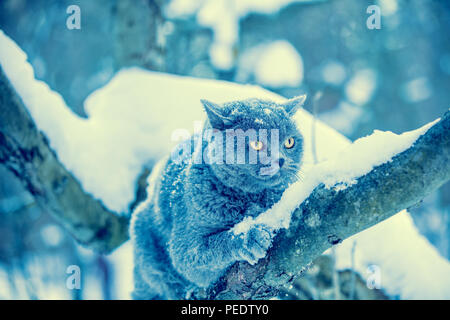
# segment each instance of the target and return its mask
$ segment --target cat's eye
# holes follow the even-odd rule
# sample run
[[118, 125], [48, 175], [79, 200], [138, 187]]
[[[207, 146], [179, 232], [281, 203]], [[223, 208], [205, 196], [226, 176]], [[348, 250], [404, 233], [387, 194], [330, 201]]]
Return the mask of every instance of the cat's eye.
[[293, 137], [289, 137], [291, 138], [286, 139], [284, 143], [285, 148], [287, 149], [291, 149], [295, 145], [295, 141]]
[[251, 141], [250, 144], [251, 148], [257, 151], [260, 151], [263, 147], [263, 143], [260, 141]]

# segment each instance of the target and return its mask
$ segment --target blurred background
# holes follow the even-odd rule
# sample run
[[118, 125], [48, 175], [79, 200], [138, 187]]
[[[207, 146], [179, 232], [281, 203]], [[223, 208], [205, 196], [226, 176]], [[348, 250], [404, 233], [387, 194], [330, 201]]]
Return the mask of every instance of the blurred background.
[[[374, 129], [389, 130], [398, 133], [420, 127], [442, 115], [450, 104], [450, 2], [434, 0], [324, 0], [320, 1], [266, 0], [68, 0], [52, 1], [0, 0], [0, 28], [26, 52], [36, 76], [62, 95], [67, 105], [80, 116], [85, 117], [83, 102], [90, 93], [103, 86], [123, 67], [136, 66], [151, 70], [196, 77], [257, 84], [287, 97], [305, 93], [318, 98], [315, 104], [309, 98], [305, 108], [352, 140], [371, 133]], [[56, 298], [79, 299], [108, 299], [127, 298], [121, 287], [119, 259], [99, 255], [79, 247], [48, 213], [41, 210], [12, 174], [0, 165], [0, 299], [39, 299]], [[450, 258], [450, 183], [424, 200], [421, 206], [409, 209], [417, 227], [445, 258]], [[317, 267], [300, 280], [289, 298], [336, 298], [331, 261], [325, 256], [315, 261]], [[367, 299], [388, 298], [379, 290], [366, 290], [364, 282], [349, 270], [340, 274], [341, 298]], [[70, 290], [60, 285], [68, 276], [64, 271], [68, 265], [78, 265], [89, 272], [82, 272], [82, 290]], [[81, 10], [81, 30], [68, 30], [66, 8], [77, 4]], [[380, 29], [368, 29], [369, 5], [378, 5], [381, 15]], [[351, 279], [353, 292], [349, 292], [347, 286]]]

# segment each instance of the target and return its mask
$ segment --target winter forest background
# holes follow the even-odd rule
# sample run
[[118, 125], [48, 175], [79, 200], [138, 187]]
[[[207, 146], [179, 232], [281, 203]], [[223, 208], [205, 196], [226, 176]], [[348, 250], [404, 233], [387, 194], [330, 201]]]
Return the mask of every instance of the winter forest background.
[[[20, 93], [31, 89], [15, 70], [25, 58], [32, 65], [35, 78], [48, 84], [46, 94], [51, 91], [62, 95], [60, 103], [74, 111], [72, 115], [50, 108], [45, 112], [30, 111], [40, 127], [48, 126], [50, 139], [57, 146], [68, 142], [53, 139], [66, 130], [66, 136], [80, 145], [67, 147], [65, 164], [70, 168], [71, 161], [93, 165], [86, 172], [114, 170], [129, 159], [126, 154], [132, 147], [141, 148], [132, 136], [110, 139], [109, 132], [133, 131], [133, 108], [151, 108], [138, 125], [151, 127], [136, 133], [154, 147], [149, 154], [140, 155], [147, 163], [138, 173], [113, 171], [110, 190], [97, 195], [111, 208], [126, 215], [139, 199], [139, 190], [152, 166], [168, 149], [170, 136], [164, 120], [201, 113], [201, 105], [187, 104], [180, 114], [169, 113], [154, 105], [162, 104], [167, 95], [183, 97], [207, 87], [209, 82], [182, 81], [155, 73], [147, 74], [142, 69], [196, 78], [224, 80], [241, 84], [255, 84], [285, 97], [308, 93], [305, 109], [352, 141], [378, 130], [400, 133], [418, 128], [440, 117], [448, 109], [450, 100], [450, 3], [446, 1], [404, 0], [335, 0], [323, 1], [279, 0], [269, 1], [247, 0], [116, 0], [45, 1], [1, 0], [0, 5], [0, 64], [13, 84], [24, 83], [23, 88], [15, 88]], [[298, 299], [371, 299], [450, 298], [450, 183], [446, 183], [418, 206], [407, 209], [420, 236], [409, 229], [403, 233], [392, 226], [374, 228], [372, 235], [378, 234], [377, 247], [373, 247], [374, 237], [349, 238], [316, 260], [292, 286], [286, 289], [283, 298]], [[128, 299], [132, 286], [132, 257], [129, 242], [109, 255], [102, 255], [81, 246], [44, 208], [40, 207], [16, 177], [1, 164], [0, 169], [0, 299]], [[80, 266], [82, 288], [73, 290], [66, 286], [67, 268], [72, 265]], [[70, 14], [65, 11], [71, 5], [78, 5], [81, 10], [81, 29], [70, 29], [65, 25]], [[381, 28], [369, 29], [367, 7], [377, 5], [381, 14]], [[110, 127], [97, 131], [95, 126], [76, 127], [91, 118]], [[133, 181], [134, 185], [124, 197], [120, 179]], [[419, 250], [425, 248], [439, 253], [438, 263]], [[101, 147], [117, 156], [98, 161]], [[136, 90], [148, 91], [135, 107], [133, 96]], [[97, 182], [79, 177], [93, 191]], [[47, 104], [53, 99], [33, 99], [36, 104]], [[10, 74], [17, 74], [16, 83]], [[105, 137], [95, 136], [100, 131]], [[398, 221], [397, 228], [406, 220]]]

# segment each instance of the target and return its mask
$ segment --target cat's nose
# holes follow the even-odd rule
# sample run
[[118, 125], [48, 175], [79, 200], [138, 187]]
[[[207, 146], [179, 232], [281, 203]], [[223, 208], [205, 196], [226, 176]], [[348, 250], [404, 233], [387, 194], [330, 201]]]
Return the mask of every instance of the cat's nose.
[[279, 167], [280, 168], [284, 165], [285, 161], [285, 159], [284, 158], [280, 158], [278, 161]]

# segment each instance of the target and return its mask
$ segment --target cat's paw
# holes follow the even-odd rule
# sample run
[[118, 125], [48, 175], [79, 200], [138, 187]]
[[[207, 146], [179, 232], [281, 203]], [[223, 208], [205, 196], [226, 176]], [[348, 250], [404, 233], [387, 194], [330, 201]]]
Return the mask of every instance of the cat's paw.
[[267, 251], [271, 244], [273, 236], [273, 233], [271, 229], [265, 225], [260, 224], [252, 227], [245, 235], [243, 240], [243, 246], [240, 251], [241, 258], [247, 261], [251, 264], [255, 264], [261, 258], [265, 257]]

